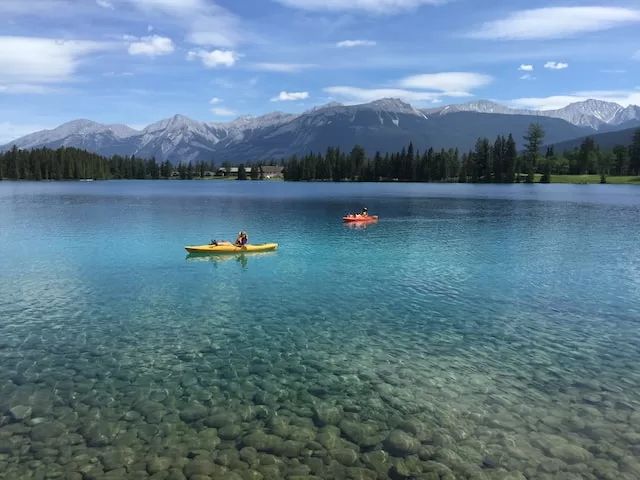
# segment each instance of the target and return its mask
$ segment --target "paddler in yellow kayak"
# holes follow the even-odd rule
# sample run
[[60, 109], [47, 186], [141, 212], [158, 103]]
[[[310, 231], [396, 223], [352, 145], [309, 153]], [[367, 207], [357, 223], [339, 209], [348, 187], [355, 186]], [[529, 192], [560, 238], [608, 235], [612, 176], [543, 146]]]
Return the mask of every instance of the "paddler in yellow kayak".
[[246, 232], [239, 232], [238, 236], [234, 244], [228, 241], [222, 241], [212, 240], [210, 245], [219, 246], [229, 246], [234, 245], [237, 247], [244, 247], [248, 242], [248, 237]]
[[239, 234], [236, 240], [235, 245], [235, 246], [240, 247], [244, 247], [248, 242], [248, 237], [246, 233], [244, 232], [239, 232]]

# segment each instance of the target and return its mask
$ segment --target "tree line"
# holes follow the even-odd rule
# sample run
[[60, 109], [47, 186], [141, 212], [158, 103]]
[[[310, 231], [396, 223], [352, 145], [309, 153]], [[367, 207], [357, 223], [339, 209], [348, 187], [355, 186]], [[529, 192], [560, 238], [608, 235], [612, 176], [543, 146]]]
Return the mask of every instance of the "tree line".
[[[170, 161], [158, 162], [155, 158], [147, 159], [139, 158], [134, 155], [128, 156], [115, 155], [107, 157], [81, 149], [70, 147], [26, 149], [19, 149], [15, 146], [7, 152], [0, 152], [0, 179], [17, 180], [68, 180], [91, 179], [99, 180], [118, 179], [160, 179], [177, 178], [186, 180], [208, 176], [218, 171], [213, 161], [209, 162], [204, 161], [181, 163], [175, 167]], [[249, 178], [259, 179], [259, 168], [253, 168]], [[231, 163], [225, 162], [220, 166], [228, 172], [231, 168]], [[266, 162], [257, 162], [250, 167], [265, 166]], [[241, 172], [246, 176], [244, 165]]]
[[603, 183], [607, 176], [640, 175], [640, 129], [635, 131], [631, 145], [618, 145], [611, 150], [601, 149], [592, 137], [586, 137], [579, 147], [559, 153], [549, 146], [545, 153], [541, 152], [545, 133], [541, 125], [534, 122], [524, 137], [523, 151], [519, 152], [513, 135], [498, 135], [493, 142], [486, 138], [479, 138], [472, 150], [462, 153], [457, 149], [442, 149], [438, 151], [430, 148], [422, 152], [415, 151], [412, 142], [399, 152], [383, 154], [376, 152], [373, 158], [368, 158], [363, 147], [356, 145], [349, 153], [330, 146], [325, 154], [313, 153], [299, 157], [295, 155], [284, 161], [284, 179], [290, 181], [387, 181], [391, 180], [421, 182], [486, 182], [505, 183], [520, 182], [533, 183], [537, 173], [542, 183], [550, 183], [552, 175], [572, 175], [599, 174]]
[[[523, 150], [519, 152], [513, 135], [498, 135], [493, 142], [486, 138], [479, 138], [472, 150], [462, 153], [457, 149], [415, 151], [412, 142], [399, 152], [382, 154], [377, 151], [372, 159], [368, 157], [363, 147], [356, 145], [349, 153], [330, 146], [324, 155], [317, 153], [282, 160], [278, 163], [284, 167], [284, 179], [291, 181], [383, 181], [448, 182], [533, 182], [537, 173], [541, 182], [549, 182], [552, 175], [565, 175], [600, 174], [604, 182], [607, 176], [640, 175], [640, 128], [634, 132], [631, 145], [617, 145], [612, 150], [601, 149], [592, 137], [586, 137], [579, 147], [557, 154], [551, 147], [541, 153], [545, 132], [538, 123], [530, 125], [524, 140]], [[181, 163], [174, 167], [170, 161], [158, 162], [155, 158], [147, 159], [131, 156], [114, 155], [107, 157], [73, 147], [43, 148], [25, 150], [15, 147], [0, 154], [0, 179], [21, 180], [138, 179], [201, 178], [217, 172], [216, 163], [204, 161]], [[259, 167], [270, 164], [263, 161], [239, 165], [237, 176], [239, 180], [260, 179]], [[229, 174], [232, 165], [226, 161], [222, 166]]]

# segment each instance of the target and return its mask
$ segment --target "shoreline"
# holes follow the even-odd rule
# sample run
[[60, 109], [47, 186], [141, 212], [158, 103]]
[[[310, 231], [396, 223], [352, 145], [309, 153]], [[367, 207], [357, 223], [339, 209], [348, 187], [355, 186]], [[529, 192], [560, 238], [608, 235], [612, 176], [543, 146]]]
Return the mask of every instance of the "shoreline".
[[[261, 179], [254, 180], [250, 179], [243, 180], [243, 182], [266, 182], [305, 183], [395, 183], [418, 184], [457, 184], [461, 183], [489, 185], [544, 185], [555, 184], [578, 185], [589, 185], [600, 184], [600, 175], [596, 174], [580, 175], [563, 175], [551, 176], [551, 181], [547, 184], [540, 183], [541, 174], [536, 174], [536, 182], [529, 184], [522, 182], [506, 182], [502, 183], [494, 182], [422, 182], [391, 180], [368, 182], [363, 182], [346, 180], [337, 182], [326, 180], [294, 181], [281, 178]], [[150, 179], [152, 178], [140, 179], [132, 178], [94, 179], [88, 182], [86, 179], [36, 180], [30, 180], [0, 179], [0, 184], [3, 182], [79, 182], [86, 183], [110, 181], [129, 181], [133, 180], [140, 181], [238, 181], [236, 177], [209, 177], [205, 178], [195, 177], [191, 179], [169, 178]], [[606, 178], [606, 183], [603, 185], [640, 185], [640, 176], [612, 176]]]

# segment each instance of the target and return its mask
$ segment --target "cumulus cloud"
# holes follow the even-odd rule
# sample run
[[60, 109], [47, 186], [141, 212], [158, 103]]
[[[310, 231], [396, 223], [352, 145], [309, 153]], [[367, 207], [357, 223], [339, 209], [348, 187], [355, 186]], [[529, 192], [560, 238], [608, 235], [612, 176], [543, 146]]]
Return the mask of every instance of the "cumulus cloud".
[[640, 10], [620, 7], [592, 6], [582, 6], [580, 7], [548, 7], [516, 11], [501, 19], [486, 22], [478, 29], [472, 32], [468, 36], [478, 39], [514, 40], [553, 39], [573, 37], [580, 34], [606, 30], [622, 25], [640, 22]]
[[220, 98], [216, 97], [215, 97], [211, 99], [209, 103], [213, 105], [217, 104], [223, 101]]
[[522, 63], [518, 69], [518, 70], [523, 71], [533, 71], [534, 67], [531, 65], [523, 64]]
[[272, 102], [283, 101], [292, 101], [301, 100], [309, 98], [309, 93], [305, 91], [306, 92], [291, 92], [281, 91], [277, 97], [270, 98]]
[[96, 0], [96, 4], [101, 7], [107, 9], [114, 9], [114, 7], [112, 3], [106, 0]]
[[188, 60], [200, 59], [205, 67], [210, 68], [214, 68], [222, 66], [227, 67], [233, 66], [239, 58], [239, 56], [236, 52], [229, 50], [218, 50], [208, 51], [200, 49], [198, 50], [193, 50], [188, 52], [187, 57]]
[[379, 14], [392, 14], [414, 10], [423, 5], [438, 5], [447, 3], [447, 0], [343, 0], [274, 0], [287, 7], [310, 11], [361, 11]]
[[624, 107], [631, 105], [640, 105], [640, 90], [634, 89], [628, 90], [608, 90], [586, 91], [580, 91], [565, 95], [557, 95], [545, 97], [535, 97], [519, 98], [507, 101], [507, 103], [514, 107], [521, 108], [529, 108], [539, 110], [553, 110], [565, 107], [572, 103], [583, 101], [589, 99], [601, 100], [616, 103]]
[[365, 47], [368, 46], [376, 46], [376, 42], [369, 40], [347, 40], [341, 41], [336, 43], [336, 47], [341, 48]]
[[544, 68], [547, 69], [559, 70], [568, 68], [569, 65], [566, 63], [550, 61], [544, 64]]
[[173, 53], [175, 49], [175, 45], [171, 39], [167, 37], [163, 37], [156, 35], [142, 37], [141, 38], [133, 42], [129, 45], [128, 52], [132, 55], [155, 56], [167, 55]]
[[519, 77], [521, 80], [532, 80], [536, 78], [532, 76], [533, 75], [526, 73], [528, 74], [523, 74], [523, 75]]
[[216, 107], [211, 109], [212, 113], [217, 116], [222, 117], [231, 117], [236, 115], [236, 111], [227, 108], [217, 107]]

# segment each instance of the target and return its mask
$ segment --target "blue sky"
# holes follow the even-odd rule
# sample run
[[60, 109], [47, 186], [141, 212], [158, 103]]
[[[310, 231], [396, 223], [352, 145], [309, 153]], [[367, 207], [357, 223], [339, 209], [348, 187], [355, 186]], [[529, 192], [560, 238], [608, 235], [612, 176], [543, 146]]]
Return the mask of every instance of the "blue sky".
[[635, 2], [594, 2], [429, 0], [1, 0], [0, 13], [0, 144], [38, 129], [51, 128], [72, 119], [86, 118], [105, 123], [123, 123], [138, 128], [177, 113], [202, 121], [230, 121], [241, 115], [257, 115], [274, 111], [299, 112], [332, 101], [362, 103], [384, 97], [398, 97], [416, 106], [433, 106], [479, 99], [489, 99], [524, 108], [557, 108], [586, 97], [640, 105], [640, 6]]

